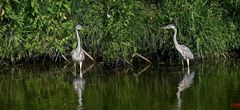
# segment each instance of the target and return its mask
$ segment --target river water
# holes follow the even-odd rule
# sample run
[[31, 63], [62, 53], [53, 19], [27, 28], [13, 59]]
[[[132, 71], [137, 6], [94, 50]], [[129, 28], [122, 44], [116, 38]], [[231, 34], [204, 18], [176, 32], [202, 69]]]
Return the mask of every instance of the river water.
[[144, 65], [119, 69], [106, 70], [101, 64], [96, 64], [92, 65], [88, 64], [84, 65], [83, 77], [81, 78], [73, 64], [32, 64], [9, 67], [2, 67], [0, 70], [0, 110], [82, 110], [80, 109], [89, 110], [236, 110], [240, 109], [240, 61], [218, 60], [211, 61], [195, 61], [190, 69], [181, 67], [181, 63], [168, 66], [163, 64], [155, 65]]

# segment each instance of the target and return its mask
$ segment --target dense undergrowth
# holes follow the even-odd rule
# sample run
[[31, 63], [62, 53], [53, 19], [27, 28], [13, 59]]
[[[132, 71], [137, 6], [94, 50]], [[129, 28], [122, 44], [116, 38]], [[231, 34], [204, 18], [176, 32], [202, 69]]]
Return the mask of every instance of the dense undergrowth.
[[178, 39], [181, 44], [184, 44], [190, 48], [196, 57], [223, 56], [228, 56], [231, 52], [239, 50], [240, 44], [239, 28], [240, 18], [240, 1], [236, 0], [223, 1], [219, 0], [212, 1], [206, 0], [183, 0], [179, 1], [171, 0], [86, 0], [46, 0], [1, 0], [0, 5], [0, 56], [1, 62], [16, 62], [23, 59], [32, 59], [47, 56], [51, 58], [66, 56], [72, 48], [76, 47], [76, 37], [73, 29], [76, 24], [80, 24], [84, 26], [84, 30], [80, 32], [83, 48], [95, 58], [99, 58], [104, 61], [113, 61], [121, 59], [130, 60], [133, 54], [138, 53], [150, 59], [154, 56], [160, 57], [167, 56], [167, 58], [176, 57], [177, 52], [174, 48], [172, 36], [173, 31], [160, 30], [160, 26], [166, 25], [171, 23], [176, 25], [178, 29]]

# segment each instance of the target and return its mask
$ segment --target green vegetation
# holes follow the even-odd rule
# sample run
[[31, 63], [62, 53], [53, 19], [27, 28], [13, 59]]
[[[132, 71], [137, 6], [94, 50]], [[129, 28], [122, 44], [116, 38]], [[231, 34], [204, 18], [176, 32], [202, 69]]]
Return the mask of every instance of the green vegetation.
[[223, 1], [219, 0], [212, 1], [206, 0], [183, 0], [179, 1], [169, 0], [152, 0], [148, 1], [144, 0], [82, 0], [78, 1], [74, 0], [70, 1], [62, 0], [57, 1], [53, 0], [44, 1], [40, 0], [24, 0], [20, 1], [16, 0], [2, 0], [0, 4], [0, 56], [1, 62], [15, 62], [22, 59], [37, 58], [44, 56], [48, 56], [51, 58], [55, 58], [64, 54], [68, 54], [70, 50], [76, 46], [76, 38], [73, 29], [74, 25], [79, 23], [85, 27], [85, 30], [80, 33], [83, 44], [83, 48], [91, 54], [95, 58], [99, 57], [106, 61], [114, 61], [117, 59], [122, 59], [131, 60], [133, 53], [138, 53], [149, 58], [154, 55], [163, 56], [175, 57], [177, 52], [174, 48], [172, 41], [172, 32], [168, 31], [160, 30], [160, 26], [172, 23], [177, 25], [178, 30], [178, 39], [180, 43], [184, 44], [190, 48], [196, 56], [201, 57], [217, 56], [221, 55], [225, 56], [234, 51], [239, 50], [240, 38], [239, 34], [240, 14], [239, 8], [240, 4], [238, 0]]

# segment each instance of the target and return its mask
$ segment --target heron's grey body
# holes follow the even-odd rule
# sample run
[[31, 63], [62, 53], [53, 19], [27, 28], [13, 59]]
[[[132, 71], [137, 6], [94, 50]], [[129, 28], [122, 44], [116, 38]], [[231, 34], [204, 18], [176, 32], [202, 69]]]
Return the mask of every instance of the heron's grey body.
[[72, 50], [71, 54], [72, 52], [72, 60], [75, 62], [73, 63], [78, 63], [83, 62], [84, 58], [85, 59], [83, 50], [81, 47], [80, 49], [76, 48], [77, 49]]
[[162, 29], [173, 29], [174, 31], [174, 37], [173, 35], [174, 44], [176, 48], [180, 53], [182, 55], [183, 59], [186, 59], [187, 60], [188, 68], [189, 66], [189, 59], [194, 59], [194, 58], [193, 54], [189, 48], [184, 45], [180, 45], [177, 41], [176, 37], [177, 33], [177, 31], [176, 27], [172, 24], [162, 27]]
[[75, 29], [78, 42], [78, 44], [77, 48], [71, 51], [72, 59], [74, 63], [78, 63], [80, 66], [80, 72], [81, 74], [82, 64], [82, 63], [85, 58], [83, 49], [81, 47], [80, 36], [79, 38], [78, 30], [82, 30], [83, 29], [81, 25], [76, 25]]

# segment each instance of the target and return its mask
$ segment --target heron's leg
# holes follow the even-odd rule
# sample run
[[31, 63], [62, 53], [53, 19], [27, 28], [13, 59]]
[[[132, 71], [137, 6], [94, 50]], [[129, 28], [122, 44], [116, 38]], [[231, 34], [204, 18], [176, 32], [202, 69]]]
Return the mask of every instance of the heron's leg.
[[79, 63], [80, 67], [80, 76], [82, 79], [82, 62]]
[[189, 69], [189, 59], [187, 59], [187, 64]]
[[182, 58], [182, 65], [184, 68], [184, 60]]

